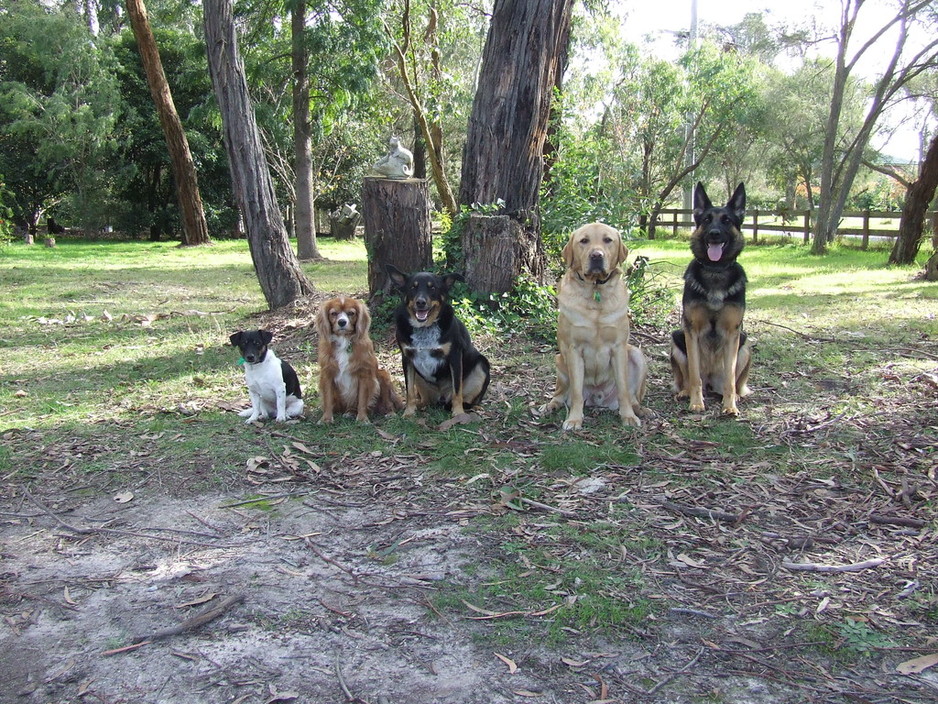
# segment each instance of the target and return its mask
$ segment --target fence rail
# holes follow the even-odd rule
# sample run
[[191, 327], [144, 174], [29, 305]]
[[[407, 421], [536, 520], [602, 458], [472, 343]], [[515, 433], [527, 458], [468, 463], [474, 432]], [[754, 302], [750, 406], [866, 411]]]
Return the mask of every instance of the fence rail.
[[[754, 242], [757, 242], [760, 234], [778, 232], [791, 236], [796, 233], [802, 234], [805, 244], [810, 241], [812, 229], [812, 211], [808, 210], [795, 211], [765, 210], [748, 210], [741, 229], [744, 233], [751, 232]], [[838, 227], [837, 232], [841, 235], [858, 236], [862, 239], [861, 248], [867, 249], [870, 237], [894, 238], [898, 236], [898, 224], [902, 213], [898, 211], [885, 211], [863, 210], [861, 211], [845, 211], [842, 215], [842, 222], [845, 226]], [[676, 236], [679, 228], [693, 229], [695, 225], [692, 219], [692, 211], [683, 209], [661, 209], [657, 223], [657, 228], [671, 228], [672, 234]], [[931, 211], [926, 216], [934, 222], [938, 217], [938, 213]], [[872, 221], [889, 221], [890, 227], [881, 227], [882, 223]]]

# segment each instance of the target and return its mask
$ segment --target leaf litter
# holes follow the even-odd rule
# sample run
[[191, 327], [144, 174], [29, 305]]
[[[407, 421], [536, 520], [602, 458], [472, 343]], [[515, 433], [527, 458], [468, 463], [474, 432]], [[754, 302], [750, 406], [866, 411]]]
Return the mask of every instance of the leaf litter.
[[[730, 453], [723, 442], [687, 436], [688, 426], [713, 424], [712, 416], [688, 417], [667, 398], [665, 364], [653, 357], [651, 413], [628, 439], [640, 460], [632, 467], [599, 461], [585, 476], [531, 468], [545, 433], [559, 435], [559, 418], [523, 419], [509, 429], [499, 410], [518, 398], [531, 408], [548, 395], [551, 371], [547, 358], [533, 385], [530, 367], [501, 377], [481, 410], [480, 447], [514, 453], [516, 461], [499, 467], [479, 461], [465, 477], [443, 477], [427, 472], [434, 434], [476, 419], [422, 428], [428, 443], [413, 454], [394, 454], [399, 438], [378, 428], [389, 450], [327, 460], [291, 425], [279, 452], [273, 443], [244, 458], [233, 493], [172, 491], [186, 484], [182, 475], [115, 487], [76, 472], [83, 461], [106, 453], [106, 439], [46, 445], [35, 430], [8, 431], [3, 438], [15, 457], [19, 447], [44, 447], [45, 471], [25, 489], [12, 475], [2, 478], [0, 664], [8, 702], [210, 702], [466, 702], [697, 702], [701, 697], [737, 703], [931, 702], [938, 693], [938, 640], [935, 432], [938, 422], [929, 375], [919, 375], [901, 399], [883, 397], [876, 415], [836, 412], [838, 384], [806, 410], [779, 390], [746, 400], [744, 422], [760, 442], [775, 446], [786, 471]], [[643, 594], [656, 605], [645, 620], [619, 630], [566, 628], [567, 639], [554, 645], [531, 635], [583, 597], [563, 586], [563, 571], [584, 559], [585, 545], [556, 528], [586, 526], [601, 519], [621, 544], [596, 549], [606, 565], [640, 570]], [[551, 589], [539, 605], [437, 602], [455, 584], [471, 595], [498, 574], [491, 566], [506, 558], [504, 533], [469, 528], [511, 513], [517, 560], [530, 578], [551, 573]], [[542, 546], [550, 545], [551, 564], [533, 559]], [[143, 455], [133, 461], [143, 469], [160, 459]], [[299, 336], [302, 327], [287, 321], [283, 332]]]

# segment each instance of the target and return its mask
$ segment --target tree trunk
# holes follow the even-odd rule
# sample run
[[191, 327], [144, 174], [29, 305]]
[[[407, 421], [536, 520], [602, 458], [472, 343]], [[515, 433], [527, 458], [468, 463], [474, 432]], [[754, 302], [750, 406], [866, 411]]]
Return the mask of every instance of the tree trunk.
[[427, 270], [432, 263], [431, 224], [428, 184], [426, 180], [416, 179], [390, 179], [365, 177], [362, 188], [362, 202], [366, 249], [368, 253], [368, 283], [370, 296], [387, 292], [390, 288], [384, 265], [391, 264], [406, 273]]
[[933, 136], [921, 165], [918, 177], [907, 189], [906, 196], [900, 221], [898, 235], [889, 258], [889, 263], [903, 265], [914, 263], [924, 234], [925, 218], [927, 210], [938, 188], [938, 132]]
[[322, 259], [317, 247], [315, 224], [311, 150], [310, 93], [308, 70], [308, 54], [304, 34], [306, 18], [306, 0], [297, 0], [291, 11], [292, 45], [294, 139], [294, 166], [296, 182], [294, 224], [299, 260]]
[[126, 5], [140, 54], [142, 64], [165, 138], [172, 165], [183, 228], [183, 244], [190, 246], [208, 244], [210, 240], [199, 190], [196, 170], [184, 129], [178, 115], [164, 71], [143, 0], [127, 0]]
[[466, 282], [473, 291], [485, 293], [504, 293], [510, 291], [520, 271], [521, 256], [515, 250], [522, 238], [521, 225], [514, 220], [504, 215], [491, 216], [471, 214], [467, 220], [463, 237]]
[[938, 248], [927, 261], [925, 266], [924, 277], [926, 281], [938, 281]]
[[249, 94], [242, 61], [238, 50], [230, 0], [205, 0], [203, 4], [204, 27], [211, 78], [222, 117], [224, 140], [239, 210], [244, 219], [253, 262], [262, 291], [270, 308], [281, 307], [313, 292], [314, 287], [302, 271], [290, 245], [278, 205]]
[[[542, 279], [547, 264], [540, 236], [539, 192], [543, 174], [543, 145], [546, 137], [553, 89], [563, 64], [569, 37], [573, 0], [495, 0], [464, 150], [459, 203], [489, 205], [503, 200], [502, 212], [521, 226], [514, 233], [516, 244], [512, 249], [517, 257], [513, 271], [527, 270], [537, 281]], [[467, 255], [480, 256], [501, 251], [500, 247], [463, 247]], [[466, 260], [466, 268], [478, 271], [493, 270], [494, 263]], [[502, 237], [512, 233], [505, 232], [485, 236]]]

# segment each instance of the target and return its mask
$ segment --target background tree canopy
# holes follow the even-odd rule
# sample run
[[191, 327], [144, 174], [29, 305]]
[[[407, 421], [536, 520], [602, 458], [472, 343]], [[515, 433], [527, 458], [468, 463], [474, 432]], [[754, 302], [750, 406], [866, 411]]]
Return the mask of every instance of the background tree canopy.
[[[576, 4], [563, 76], [556, 82], [539, 210], [545, 241], [588, 219], [602, 219], [618, 227], [652, 234], [659, 210], [681, 205], [681, 193], [698, 179], [726, 186], [745, 179], [751, 207], [831, 207], [835, 231], [839, 206], [900, 209], [936, 126], [936, 99], [936, 4], [919, 0], [903, 0], [884, 22], [885, 33], [865, 50], [852, 32], [860, 8], [854, 0], [844, 0], [840, 27], [776, 26], [754, 12], [735, 25], [700, 27], [698, 42], [690, 46], [683, 26], [675, 26], [675, 59], [658, 58], [628, 32], [627, 4]], [[35, 230], [48, 215], [89, 235], [111, 229], [130, 237], [179, 238], [180, 226], [169, 160], [128, 21], [119, 4], [0, 0], [0, 206], [9, 208], [13, 223]], [[312, 0], [307, 3], [303, 41], [308, 57], [312, 187], [317, 210], [322, 214], [359, 199], [362, 176], [395, 134], [416, 153], [418, 173], [431, 177], [437, 210], [452, 210], [451, 194], [460, 191], [461, 160], [492, 3], [469, 4], [447, 0]], [[147, 5], [167, 77], [196, 162], [210, 234], [214, 238], [240, 235], [217, 108], [209, 80], [199, 6], [178, 0], [155, 0]], [[248, 0], [235, 4], [235, 16], [250, 90], [275, 186], [288, 223], [295, 194], [290, 14], [295, 2]], [[922, 148], [915, 154], [878, 153], [871, 138], [911, 119], [918, 120]], [[896, 57], [877, 74], [862, 74], [853, 60], [873, 51]], [[839, 36], [824, 53], [823, 37]]]

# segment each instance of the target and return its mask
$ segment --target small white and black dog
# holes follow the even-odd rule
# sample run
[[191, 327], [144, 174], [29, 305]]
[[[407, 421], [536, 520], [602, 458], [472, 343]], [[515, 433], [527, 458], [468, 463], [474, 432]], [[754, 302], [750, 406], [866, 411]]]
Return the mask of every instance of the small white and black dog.
[[304, 407], [298, 376], [289, 363], [279, 359], [268, 346], [273, 337], [272, 332], [262, 329], [251, 331], [238, 331], [230, 336], [230, 343], [241, 351], [245, 374], [252, 407], [239, 412], [239, 416], [247, 418], [246, 424], [273, 416], [280, 422], [301, 415]]

